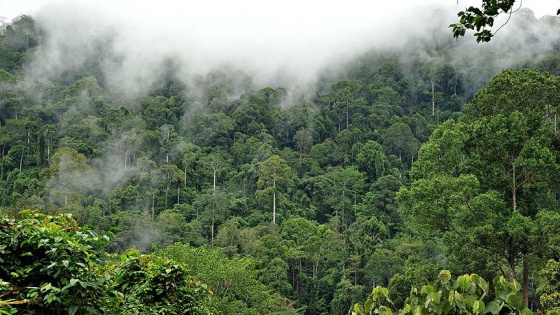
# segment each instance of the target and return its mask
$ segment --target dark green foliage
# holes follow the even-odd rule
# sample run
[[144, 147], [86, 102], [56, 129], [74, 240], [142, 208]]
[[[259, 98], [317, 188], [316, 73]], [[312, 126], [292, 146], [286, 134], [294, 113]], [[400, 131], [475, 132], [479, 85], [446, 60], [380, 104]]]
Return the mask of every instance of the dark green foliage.
[[[552, 116], [560, 97], [555, 87], [558, 83], [558, 78], [535, 70], [505, 70], [485, 88], [479, 91], [475, 99], [465, 107], [465, 113], [457, 122], [448, 121], [440, 125], [421, 149], [418, 160], [411, 171], [413, 182], [410, 188], [402, 188], [398, 195], [401, 211], [415, 227], [418, 232], [429, 238], [441, 235], [448, 245], [448, 250], [459, 259], [459, 263], [469, 270], [478, 269], [487, 270], [490, 265], [504, 265], [509, 269], [510, 279], [514, 279], [518, 262], [523, 266], [522, 281], [525, 301], [528, 305], [530, 261], [533, 256], [547, 255], [548, 248], [542, 244], [552, 243], [555, 233], [550, 233], [554, 220], [542, 219], [559, 214], [557, 210], [551, 213], [547, 210], [557, 206], [555, 196], [559, 188], [557, 180], [559, 170], [556, 122]], [[465, 260], [460, 258], [468, 247], [473, 256]]]
[[40, 31], [36, 28], [34, 19], [29, 16], [23, 15], [13, 20], [11, 24], [7, 25], [5, 29], [0, 36], [0, 68], [12, 74], [22, 66], [26, 58], [27, 51], [39, 45], [41, 36]]
[[188, 275], [184, 265], [162, 257], [140, 254], [136, 251], [130, 251], [120, 256], [120, 261], [115, 262], [102, 251], [109, 242], [109, 236], [99, 236], [89, 229], [80, 227], [70, 215], [51, 216], [29, 211], [21, 211], [21, 218], [15, 219], [2, 215], [0, 223], [0, 314], [184, 314], [211, 314], [209, 303], [211, 294], [206, 285]]
[[[430, 40], [419, 38], [406, 42], [406, 49], [373, 49], [321, 75], [316, 90], [302, 93], [275, 86], [258, 86], [244, 70], [220, 64], [206, 73], [189, 76], [179, 58], [164, 58], [144, 89], [135, 93], [108, 86], [117, 82], [105, 70], [110, 63], [126, 62], [114, 51], [117, 38], [110, 34], [93, 40], [85, 61], [37, 83], [32, 75], [36, 54], [53, 46], [28, 17], [21, 17], [0, 38], [0, 206], [9, 214], [29, 207], [47, 213], [71, 213], [77, 222], [101, 233], [115, 232], [106, 250], [121, 253], [134, 246], [139, 252], [127, 252], [122, 261], [96, 264], [106, 294], [94, 306], [106, 313], [182, 313], [175, 307], [207, 307], [225, 314], [266, 314], [270, 313], [345, 314], [352, 304], [364, 300], [372, 287], [390, 285], [392, 298], [399, 307], [408, 298], [410, 287], [433, 281], [434, 270], [449, 269], [462, 274], [475, 272], [489, 279], [509, 268], [506, 253], [512, 253], [516, 271], [523, 263], [523, 253], [529, 253], [531, 270], [540, 269], [544, 261], [559, 254], [556, 168], [552, 168], [560, 142], [556, 136], [557, 79], [537, 72], [505, 72], [479, 93], [458, 123], [440, 122], [462, 116], [463, 105], [500, 70], [493, 63], [519, 53], [513, 50], [504, 56], [488, 49], [475, 54], [481, 58], [463, 57], [473, 51], [435, 29]], [[513, 202], [500, 200], [512, 194], [498, 170], [508, 148], [521, 148], [515, 166], [524, 182], [516, 198], [519, 215], [503, 219]], [[558, 44], [534, 57], [534, 52], [549, 43], [526, 37], [522, 55], [531, 57], [514, 66], [533, 66], [556, 71]], [[437, 172], [448, 177], [434, 177], [431, 185], [410, 185], [415, 195], [399, 205], [409, 210], [399, 212], [396, 194], [401, 187]], [[558, 26], [557, 20], [537, 21], [526, 14], [522, 30], [547, 27], [551, 39]], [[455, 202], [457, 212], [451, 215], [433, 210]], [[404, 220], [412, 212], [417, 213], [423, 222]], [[478, 210], [471, 217], [463, 201]], [[1, 290], [11, 290], [7, 280], [2, 277]], [[531, 287], [532, 303], [537, 303], [538, 293]], [[464, 125], [482, 118], [470, 130]], [[526, 136], [532, 139], [525, 145], [518, 141]], [[487, 191], [498, 182], [502, 190]], [[458, 226], [462, 235], [452, 233]], [[533, 279], [536, 286], [545, 280]], [[427, 195], [437, 199], [420, 200]]]
[[493, 25], [496, 17], [501, 14], [507, 14], [512, 11], [516, 0], [484, 0], [480, 8], [472, 6], [468, 7], [465, 11], [460, 11], [458, 14], [461, 20], [457, 23], [449, 25], [453, 28], [453, 36], [455, 37], [464, 36], [467, 29], [477, 31], [474, 35], [477, 42], [486, 42], [490, 41], [493, 35], [490, 29]]
[[34, 314], [101, 314], [106, 311], [110, 280], [99, 272], [99, 265], [105, 262], [102, 249], [110, 240], [107, 236], [99, 236], [92, 231], [81, 227], [68, 215], [50, 216], [29, 211], [22, 211], [20, 219], [13, 219], [3, 215], [0, 222], [0, 281], [4, 281], [0, 295], [5, 307], [0, 304], [0, 309], [5, 309], [9, 312], [14, 309], [20, 312], [28, 311]]
[[121, 262], [115, 269], [113, 275], [114, 286], [120, 303], [118, 307], [119, 314], [212, 314], [208, 306], [212, 292], [208, 290], [207, 284], [201, 284], [198, 280], [189, 277], [184, 265], [164, 257], [149, 255], [142, 255], [137, 251], [131, 250], [120, 256]]

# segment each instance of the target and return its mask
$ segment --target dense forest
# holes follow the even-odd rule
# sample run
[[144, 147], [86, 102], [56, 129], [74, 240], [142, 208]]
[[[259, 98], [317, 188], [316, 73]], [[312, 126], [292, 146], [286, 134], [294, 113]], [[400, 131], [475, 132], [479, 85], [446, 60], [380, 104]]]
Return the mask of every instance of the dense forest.
[[[489, 45], [454, 39], [449, 29], [427, 28], [425, 37], [410, 37], [402, 48], [373, 48], [347, 62], [326, 67], [311, 88], [261, 85], [251, 74], [233, 65], [222, 65], [204, 73], [185, 74], [174, 57], [163, 58], [143, 90], [119, 89], [106, 70], [123, 61], [114, 48], [119, 37], [110, 32], [87, 43], [88, 50], [79, 62], [70, 58], [64, 68], [45, 65], [53, 46], [59, 45], [62, 61], [75, 47], [62, 41], [27, 15], [2, 26], [0, 40], [0, 207], [3, 218], [0, 227], [0, 300], [17, 293], [10, 285], [32, 269], [16, 273], [7, 263], [25, 265], [9, 242], [25, 235], [55, 252], [67, 238], [76, 252], [91, 252], [81, 263], [102, 264], [97, 274], [110, 270], [115, 278], [111, 288], [122, 293], [120, 315], [155, 311], [141, 308], [133, 298], [145, 301], [146, 286], [138, 272], [157, 278], [164, 269], [177, 274], [189, 273], [196, 281], [171, 302], [190, 307], [183, 296], [196, 296], [201, 302], [192, 307], [223, 314], [346, 314], [370, 296], [389, 298], [395, 309], [404, 307], [413, 287], [436, 281], [444, 288], [451, 278], [476, 273], [471, 279], [485, 294], [499, 296], [499, 281], [488, 291], [477, 278], [517, 280], [509, 303], [518, 298], [533, 311], [560, 307], [550, 296], [558, 296], [559, 267], [550, 259], [560, 259], [560, 136], [556, 117], [560, 100], [560, 19], [550, 16], [538, 19], [527, 8]], [[96, 278], [83, 296], [100, 303], [101, 280]], [[74, 299], [66, 278], [65, 302]], [[44, 298], [55, 295], [50, 287], [40, 287]], [[189, 311], [157, 309], [162, 315]], [[45, 231], [57, 234], [51, 237], [41, 236]], [[42, 308], [37, 314], [55, 314]], [[101, 259], [103, 251], [115, 256]], [[23, 231], [10, 236], [16, 226]], [[110, 235], [101, 243], [99, 235]], [[168, 258], [185, 264], [172, 264]]]

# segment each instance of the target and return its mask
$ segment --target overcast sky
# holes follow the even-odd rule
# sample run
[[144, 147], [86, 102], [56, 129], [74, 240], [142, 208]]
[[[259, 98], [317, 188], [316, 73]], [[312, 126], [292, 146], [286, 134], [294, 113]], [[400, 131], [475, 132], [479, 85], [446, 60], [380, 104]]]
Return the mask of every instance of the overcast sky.
[[[386, 10], [390, 12], [422, 3], [438, 4], [444, 6], [453, 6], [461, 9], [471, 4], [480, 4], [480, 0], [450, 0], [424, 1], [418, 0], [406, 0], [386, 1], [380, 6], [381, 1], [369, 0], [365, 1], [347, 0], [343, 1], [307, 0], [292, 1], [288, 0], [279, 1], [275, 0], [231, 0], [227, 1], [211, 0], [185, 1], [153, 0], [149, 1], [135, 0], [92, 0], [88, 2], [97, 6], [124, 12], [131, 11], [137, 14], [158, 15], [177, 15], [185, 11], [201, 9], [212, 9], [200, 14], [200, 18], [207, 14], [211, 14], [213, 10], [240, 18], [260, 14], [275, 14], [271, 11], [293, 14], [295, 18], [313, 13], [319, 16], [332, 16], [354, 10], [354, 17], [346, 16], [349, 22], [362, 19], [370, 15], [377, 15], [373, 12]], [[5, 17], [9, 20], [21, 14], [35, 15], [44, 5], [55, 2], [62, 2], [55, 0], [0, 0], [0, 16]], [[560, 3], [560, 0], [523, 0], [523, 6], [532, 9], [538, 16], [555, 13]], [[355, 8], [360, 8], [360, 12], [355, 12]], [[225, 7], [221, 12], [218, 7]]]
[[[434, 21], [433, 12], [438, 12], [438, 21], [443, 29], [456, 20], [456, 12], [471, 4], [480, 5], [480, 0], [420, 0], [198, 0], [89, 0], [0, 0], [0, 15], [9, 20], [21, 14], [31, 14], [51, 35], [52, 54], [44, 56], [49, 66], [45, 71], [51, 71], [58, 64], [68, 63], [68, 56], [60, 54], [65, 48], [55, 48], [56, 40], [60, 43], [77, 42], [71, 47], [77, 52], [88, 46], [86, 38], [90, 39], [101, 34], [111, 27], [118, 30], [118, 44], [114, 49], [125, 56], [125, 61], [118, 73], [145, 68], [149, 70], [150, 62], [165, 56], [179, 56], [187, 61], [193, 72], [195, 67], [210, 67], [223, 62], [227, 62], [272, 73], [284, 70], [309, 78], [314, 76], [315, 72], [331, 60], [344, 58], [372, 47], [384, 46], [397, 42], [406, 35], [426, 34], [424, 23]], [[560, 0], [523, 0], [523, 7], [532, 9], [538, 15], [555, 14], [560, 5]]]

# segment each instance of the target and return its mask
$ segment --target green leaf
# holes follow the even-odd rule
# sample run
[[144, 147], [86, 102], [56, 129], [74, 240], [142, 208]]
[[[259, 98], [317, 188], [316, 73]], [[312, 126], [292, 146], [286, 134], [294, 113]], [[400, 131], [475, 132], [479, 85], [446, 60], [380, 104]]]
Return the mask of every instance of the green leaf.
[[444, 283], [448, 282], [451, 278], [451, 274], [449, 270], [444, 270], [440, 271], [438, 278]]
[[506, 302], [508, 305], [513, 307], [517, 309], [521, 309], [524, 307], [524, 303], [522, 295], [512, 292], [507, 295]]
[[364, 312], [364, 310], [361, 304], [358, 303], [354, 305], [353, 314], [360, 315], [366, 314]]
[[455, 302], [458, 307], [462, 310], [464, 310], [466, 308], [463, 295], [456, 291], [455, 292]]
[[379, 309], [379, 315], [393, 315], [393, 313], [391, 309], [385, 306], [381, 306]]
[[464, 301], [466, 305], [472, 308], [474, 307], [474, 303], [478, 301], [477, 298], [471, 295], [467, 295], [469, 296], [465, 296]]
[[482, 278], [476, 275], [476, 277], [474, 281], [482, 290], [485, 293], [489, 292], [488, 291], [488, 284], [485, 279]]
[[473, 311], [475, 314], [482, 313], [485, 309], [485, 304], [483, 300], [478, 300], [473, 303]]
[[487, 304], [484, 310], [484, 313], [490, 313], [495, 315], [499, 314], [502, 308], [502, 306], [500, 302], [496, 301], [491, 301], [491, 302]]
[[435, 288], [431, 285], [425, 285], [421, 287], [421, 289], [420, 293], [425, 294], [430, 293], [435, 291]]
[[368, 298], [364, 304], [364, 310], [366, 314], [370, 314], [372, 310], [373, 306], [373, 300], [370, 298]]
[[512, 285], [512, 287], [516, 292], [520, 291], [521, 287], [521, 284], [514, 279], [511, 285]]
[[468, 292], [471, 287], [470, 277], [466, 275], [462, 275], [464, 276], [459, 276], [457, 279], [458, 286], [464, 291], [462, 292]]
[[45, 292], [51, 289], [52, 288], [52, 284], [51, 283], [47, 283], [45, 284], [42, 286], [41, 286], [40, 290], [41, 292]]

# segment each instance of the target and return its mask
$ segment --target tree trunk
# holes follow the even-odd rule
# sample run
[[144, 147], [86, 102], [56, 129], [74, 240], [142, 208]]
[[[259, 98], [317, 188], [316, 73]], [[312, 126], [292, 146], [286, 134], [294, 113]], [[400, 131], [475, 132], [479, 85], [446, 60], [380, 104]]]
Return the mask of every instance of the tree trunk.
[[215, 216], [216, 200], [216, 176], [217, 168], [215, 167], [213, 167], [213, 184], [212, 203], [212, 213], [211, 232], [211, 244], [213, 247], [214, 233]]
[[513, 281], [515, 278], [515, 257], [514, 253], [511, 252], [513, 247], [514, 242], [514, 238], [512, 237], [510, 237], [509, 242], [510, 252], [508, 253], [508, 257], [509, 271], [510, 281]]
[[48, 137], [47, 140], [47, 166], [50, 166], [50, 141]]
[[525, 305], [527, 308], [529, 305], [528, 291], [529, 289], [529, 255], [530, 254], [526, 253], [523, 256], [523, 267], [522, 292]]
[[515, 166], [513, 166], [512, 171], [513, 175], [512, 176], [512, 188], [511, 186], [512, 192], [512, 199], [513, 211], [516, 212], [517, 210], [517, 199], [516, 192], [517, 188], [516, 177], [516, 171]]
[[276, 223], [276, 219], [275, 221], [276, 215], [276, 198], [275, 183], [275, 179], [273, 179], [273, 211], [273, 217], [272, 222], [275, 223]]
[[166, 208], [168, 204], [168, 199], [170, 187], [171, 181], [171, 177], [170, 173], [167, 173], [167, 184], [165, 194], [165, 204]]
[[349, 102], [347, 98], [346, 103], [346, 128], [348, 128], [349, 122]]
[[4, 177], [4, 163], [5, 149], [6, 148], [2, 147], [2, 155], [0, 165], [0, 179], [1, 181]]
[[19, 165], [19, 169], [20, 173], [22, 171], [23, 159], [24, 155], [24, 151], [22, 151], [20, 157]]
[[152, 195], [152, 205], [151, 209], [152, 213], [152, 219], [155, 215], [155, 192], [153, 192]]
[[127, 150], [125, 152], [124, 167], [125, 172], [127, 170], [128, 160], [130, 149], [127, 148]]
[[211, 247], [213, 247], [214, 233], [214, 216], [212, 216], [211, 231]]
[[313, 272], [312, 277], [315, 278], [317, 277], [319, 264], [320, 259], [321, 255], [320, 254], [318, 255], [317, 256], [316, 262], [313, 267]]
[[435, 82], [436, 84], [435, 79], [431, 78], [430, 80], [432, 93], [432, 116], [435, 116]]
[[185, 166], [184, 173], [184, 187], [188, 186], [187, 185], [187, 166]]

